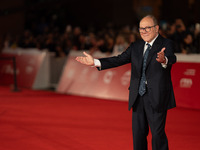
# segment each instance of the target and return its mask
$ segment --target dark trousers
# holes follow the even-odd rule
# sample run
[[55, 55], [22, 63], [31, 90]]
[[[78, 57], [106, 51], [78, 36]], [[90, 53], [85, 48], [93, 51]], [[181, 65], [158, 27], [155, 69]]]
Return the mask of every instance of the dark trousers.
[[167, 137], [165, 133], [165, 127], [167, 111], [159, 112], [154, 111], [154, 110], [151, 105], [151, 99], [149, 99], [148, 95], [148, 91], [142, 96], [138, 96], [138, 97], [133, 107], [132, 118], [132, 122], [133, 140], [133, 144], [134, 150], [146, 150], [148, 149], [147, 140], [147, 136], [149, 132], [149, 127], [150, 127], [152, 135], [152, 150], [168, 150], [168, 142]]

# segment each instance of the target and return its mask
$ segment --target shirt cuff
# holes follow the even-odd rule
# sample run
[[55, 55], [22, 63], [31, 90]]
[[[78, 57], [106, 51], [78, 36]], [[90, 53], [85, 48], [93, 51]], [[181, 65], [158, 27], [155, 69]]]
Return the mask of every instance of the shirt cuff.
[[101, 67], [101, 63], [98, 59], [94, 59], [94, 67]]
[[167, 68], [168, 60], [168, 59], [165, 55], [166, 63], [161, 63], [161, 64], [163, 68]]

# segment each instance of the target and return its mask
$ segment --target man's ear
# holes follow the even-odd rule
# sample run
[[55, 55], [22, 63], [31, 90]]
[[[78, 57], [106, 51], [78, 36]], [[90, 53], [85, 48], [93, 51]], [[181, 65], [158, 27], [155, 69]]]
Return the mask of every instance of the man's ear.
[[159, 31], [159, 25], [156, 25], [155, 27], [156, 29], [157, 34]]

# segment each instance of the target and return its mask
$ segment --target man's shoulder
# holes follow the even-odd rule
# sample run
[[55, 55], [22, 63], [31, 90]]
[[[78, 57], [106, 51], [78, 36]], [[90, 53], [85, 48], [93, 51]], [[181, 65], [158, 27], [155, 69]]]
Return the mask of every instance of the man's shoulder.
[[157, 37], [165, 41], [172, 41], [172, 40], [168, 38], [161, 35], [160, 35]]
[[133, 46], [137, 46], [146, 44], [145, 43], [145, 41], [141, 39], [137, 40], [134, 42], [130, 44]]
[[159, 35], [157, 39], [162, 41], [162, 42], [166, 44], [170, 44], [174, 43], [171, 39], [164, 37], [160, 35]]

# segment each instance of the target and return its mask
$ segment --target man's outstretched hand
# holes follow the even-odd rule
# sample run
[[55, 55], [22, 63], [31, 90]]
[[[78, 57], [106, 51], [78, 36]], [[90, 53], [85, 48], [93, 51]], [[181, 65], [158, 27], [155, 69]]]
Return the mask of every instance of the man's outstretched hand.
[[165, 48], [166, 47], [162, 48], [160, 52], [157, 53], [157, 57], [156, 60], [160, 63], [166, 63], [165, 54], [164, 55]]
[[82, 53], [86, 56], [84, 56], [76, 57], [76, 60], [81, 63], [89, 66], [94, 66], [94, 58], [92, 56], [85, 52]]

